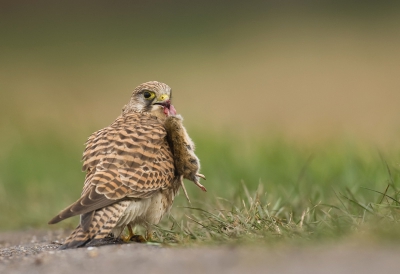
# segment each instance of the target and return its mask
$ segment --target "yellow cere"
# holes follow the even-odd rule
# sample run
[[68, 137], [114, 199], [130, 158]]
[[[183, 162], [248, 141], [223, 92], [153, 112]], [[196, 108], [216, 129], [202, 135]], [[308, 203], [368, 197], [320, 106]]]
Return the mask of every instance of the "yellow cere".
[[169, 96], [165, 94], [161, 95], [158, 99], [158, 101], [164, 101], [169, 99]]

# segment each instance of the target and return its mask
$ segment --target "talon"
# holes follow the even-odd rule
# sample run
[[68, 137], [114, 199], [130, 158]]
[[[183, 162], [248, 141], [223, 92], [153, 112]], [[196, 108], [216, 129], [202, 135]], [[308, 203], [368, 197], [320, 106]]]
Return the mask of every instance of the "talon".
[[121, 235], [120, 238], [123, 242], [127, 243], [130, 242], [131, 236], [127, 235], [128, 236]]
[[141, 243], [145, 243], [148, 241], [141, 235], [133, 235], [130, 240], [136, 242]]
[[128, 224], [127, 226], [128, 230], [128, 235], [126, 236], [121, 235], [120, 237], [122, 241], [126, 242], [127, 243], [134, 240], [138, 237], [140, 236], [141, 237], [140, 235], [135, 235], [133, 232], [131, 225]]

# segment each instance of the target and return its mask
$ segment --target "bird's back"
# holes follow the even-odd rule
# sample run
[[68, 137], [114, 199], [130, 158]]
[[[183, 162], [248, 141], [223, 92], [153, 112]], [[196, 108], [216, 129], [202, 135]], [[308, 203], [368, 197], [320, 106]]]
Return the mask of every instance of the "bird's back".
[[173, 155], [166, 139], [166, 132], [162, 123], [154, 116], [142, 113], [133, 113], [120, 116], [111, 125], [92, 134], [88, 139], [83, 156], [83, 169], [86, 173], [85, 183], [80, 199], [62, 211], [48, 223], [56, 223], [66, 218], [81, 214], [80, 224], [67, 240], [64, 246], [69, 248], [83, 245], [92, 240], [104, 237], [113, 229], [132, 201], [139, 202], [143, 199], [148, 199], [162, 191], [173, 189], [175, 175]]

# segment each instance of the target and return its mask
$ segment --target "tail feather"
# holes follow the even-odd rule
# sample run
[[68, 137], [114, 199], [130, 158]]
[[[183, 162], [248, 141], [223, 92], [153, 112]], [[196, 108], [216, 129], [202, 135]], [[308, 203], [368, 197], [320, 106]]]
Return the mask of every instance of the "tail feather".
[[90, 241], [90, 235], [86, 232], [84, 231], [80, 225], [77, 226], [77, 227], [70, 235], [66, 240], [63, 245], [58, 248], [61, 250], [72, 248], [76, 248], [84, 246], [86, 243]]
[[59, 249], [77, 248], [89, 245], [93, 242], [97, 242], [102, 239], [108, 236], [117, 223], [123, 213], [129, 205], [129, 201], [122, 201], [100, 209], [94, 212], [92, 216], [91, 221], [89, 228], [85, 228], [86, 224], [82, 225], [83, 224], [78, 225], [77, 227], [66, 240], [62, 246]]

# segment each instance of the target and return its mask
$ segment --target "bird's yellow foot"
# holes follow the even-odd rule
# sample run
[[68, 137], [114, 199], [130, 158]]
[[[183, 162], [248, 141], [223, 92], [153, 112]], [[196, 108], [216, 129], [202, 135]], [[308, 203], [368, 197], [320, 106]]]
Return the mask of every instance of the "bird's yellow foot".
[[137, 242], [142, 243], [147, 242], [145, 238], [144, 237], [140, 235], [136, 235], [134, 234], [131, 226], [129, 225], [127, 225], [128, 231], [128, 235], [125, 236], [123, 235], [120, 236], [121, 240], [128, 243], [129, 242], [134, 241], [132, 242]]
[[126, 242], [130, 242], [132, 237], [136, 236], [135, 235], [133, 232], [131, 225], [127, 225], [128, 231], [128, 235], [121, 235], [120, 237], [122, 241]]
[[131, 241], [130, 240], [132, 236], [128, 235], [121, 235], [120, 238], [122, 241], [127, 243]]
[[130, 241], [138, 242], [139, 243], [144, 243], [148, 241], [141, 235], [133, 235], [130, 239]]

